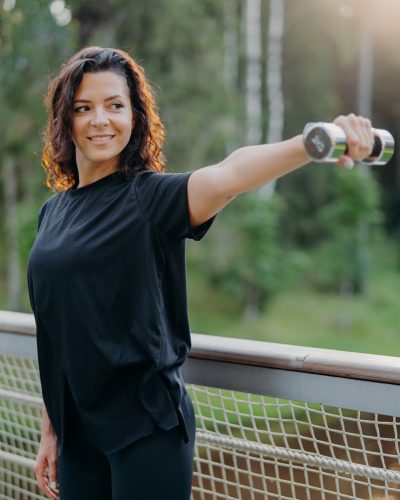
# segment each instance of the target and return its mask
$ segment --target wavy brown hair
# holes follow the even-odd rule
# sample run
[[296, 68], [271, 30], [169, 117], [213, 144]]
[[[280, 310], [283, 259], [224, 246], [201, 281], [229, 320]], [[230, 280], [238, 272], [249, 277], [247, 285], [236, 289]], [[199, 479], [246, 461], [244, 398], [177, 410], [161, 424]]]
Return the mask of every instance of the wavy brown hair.
[[48, 113], [48, 122], [44, 137], [42, 160], [46, 173], [45, 185], [54, 191], [69, 189], [79, 180], [75, 154], [75, 146], [72, 140], [72, 129], [73, 99], [85, 73], [91, 72], [112, 71], [125, 76], [130, 92], [131, 105], [135, 118], [135, 123], [129, 142], [120, 155], [118, 169], [124, 173], [127, 179], [134, 177], [137, 173], [145, 169], [161, 172], [165, 170], [165, 161], [162, 150], [165, 134], [164, 127], [158, 114], [152, 89], [141, 66], [124, 50], [91, 46], [76, 52], [67, 62], [62, 65], [58, 73], [50, 82], [44, 97]]

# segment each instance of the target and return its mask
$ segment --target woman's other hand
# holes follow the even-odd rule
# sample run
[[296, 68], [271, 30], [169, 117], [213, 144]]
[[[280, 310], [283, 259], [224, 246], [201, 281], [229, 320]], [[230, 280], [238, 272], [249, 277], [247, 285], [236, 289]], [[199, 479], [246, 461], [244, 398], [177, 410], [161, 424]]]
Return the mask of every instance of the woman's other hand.
[[[57, 442], [57, 436], [53, 433], [43, 434], [41, 439], [35, 464], [33, 468], [35, 473], [39, 488], [48, 498], [55, 499], [59, 498], [58, 489], [58, 465]], [[56, 484], [55, 488], [51, 488], [51, 483]]]

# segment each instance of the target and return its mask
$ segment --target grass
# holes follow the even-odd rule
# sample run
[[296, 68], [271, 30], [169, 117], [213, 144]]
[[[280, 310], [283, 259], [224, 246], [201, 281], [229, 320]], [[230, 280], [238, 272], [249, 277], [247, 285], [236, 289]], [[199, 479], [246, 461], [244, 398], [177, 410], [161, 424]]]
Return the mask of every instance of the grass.
[[188, 284], [189, 307], [191, 330], [197, 333], [234, 337], [298, 345], [395, 356], [400, 355], [400, 273], [396, 266], [396, 247], [385, 242], [384, 246], [374, 251], [374, 266], [370, 275], [367, 291], [363, 296], [342, 297], [336, 293], [322, 293], [305, 287], [300, 283], [275, 297], [266, 310], [259, 318], [250, 322], [243, 321], [241, 311], [227, 294], [222, 294], [206, 285], [200, 274], [188, 271]]

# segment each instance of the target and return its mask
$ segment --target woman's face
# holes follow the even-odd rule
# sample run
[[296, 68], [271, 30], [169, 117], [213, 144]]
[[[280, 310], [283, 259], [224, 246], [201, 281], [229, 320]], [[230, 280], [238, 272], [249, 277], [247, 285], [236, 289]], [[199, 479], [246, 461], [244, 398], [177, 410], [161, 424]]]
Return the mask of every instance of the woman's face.
[[129, 141], [134, 124], [134, 119], [130, 99], [130, 91], [124, 76], [111, 71], [105, 71], [96, 73], [85, 73], [73, 99], [72, 124], [72, 139], [76, 148], [76, 159], [78, 167], [86, 169], [102, 167], [108, 167], [112, 170], [117, 168], [119, 156]]

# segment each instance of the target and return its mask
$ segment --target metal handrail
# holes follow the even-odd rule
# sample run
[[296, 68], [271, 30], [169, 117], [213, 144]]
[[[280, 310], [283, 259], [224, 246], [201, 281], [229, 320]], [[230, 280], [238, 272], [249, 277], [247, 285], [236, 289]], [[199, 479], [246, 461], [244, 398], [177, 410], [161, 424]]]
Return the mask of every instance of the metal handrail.
[[[258, 367], [271, 368], [355, 379], [400, 384], [400, 357], [326, 349], [235, 338], [231, 338], [192, 333], [192, 346], [189, 358], [201, 360], [210, 360]], [[0, 310], [0, 332], [35, 336], [36, 332], [35, 321], [32, 314]]]
[[[380, 491], [400, 493], [400, 472], [387, 466], [385, 461], [392, 458], [391, 452], [382, 447], [387, 441], [384, 429], [391, 425], [393, 435], [397, 435], [397, 418], [400, 414], [400, 358], [396, 357], [291, 345], [191, 333], [192, 347], [187, 360], [182, 367], [182, 373], [185, 383], [191, 384], [195, 394], [203, 395], [216, 390], [225, 399], [236, 402], [237, 416], [256, 419], [255, 414], [237, 406], [238, 402], [247, 405], [253, 395], [267, 396], [262, 401], [268, 401], [263, 410], [272, 405], [273, 398], [277, 398], [276, 408], [286, 401], [293, 410], [292, 402], [300, 402], [300, 407], [308, 410], [310, 403], [320, 405], [319, 415], [326, 419], [325, 408], [336, 408], [330, 417], [342, 419], [341, 428], [345, 429], [346, 423], [357, 425], [354, 433], [360, 432], [360, 440], [364, 439], [363, 424], [370, 423], [377, 432], [377, 450], [371, 452], [371, 456], [376, 456], [379, 452], [384, 465], [376, 467], [365, 459], [365, 463], [359, 463], [357, 458], [360, 452], [358, 448], [347, 447], [345, 451], [354, 454], [336, 456], [334, 449], [328, 455], [305, 448], [300, 449], [276, 443], [244, 438], [242, 434], [233, 434], [234, 424], [228, 433], [217, 430], [217, 424], [227, 425], [229, 420], [213, 421], [213, 427], [204, 426], [202, 410], [199, 414], [200, 427], [196, 430], [196, 439], [199, 449], [222, 449], [231, 454], [252, 452], [260, 456], [263, 463], [269, 459], [286, 461], [295, 467], [315, 467], [320, 469], [320, 474], [333, 476], [341, 473], [359, 476], [366, 483], [372, 480], [381, 481]], [[0, 353], [7, 356], [37, 358], [35, 318], [32, 314], [6, 311], [0, 311]], [[19, 393], [9, 387], [0, 388], [1, 398], [40, 407], [41, 397], [23, 392]], [[0, 460], [32, 468], [32, 460], [0, 449]], [[311, 413], [307, 413], [310, 436], [304, 439], [304, 444], [312, 438], [317, 450], [321, 437], [312, 433], [321, 426], [317, 422], [313, 428]], [[243, 420], [243, 427], [254, 432], [255, 420], [249, 425]], [[206, 418], [209, 422], [214, 418], [212, 410]], [[200, 461], [198, 465], [198, 478], [202, 477]], [[304, 484], [293, 476], [293, 484]], [[330, 425], [325, 422], [325, 430], [329, 435]], [[295, 425], [304, 425], [300, 416]], [[204, 491], [200, 482], [196, 487], [198, 491]], [[367, 429], [365, 439], [373, 438]], [[284, 426], [279, 428], [282, 435], [286, 432]], [[219, 389], [226, 389], [233, 392], [227, 394]], [[272, 420], [277, 422], [277, 417], [272, 415]], [[217, 412], [222, 408], [216, 403]], [[212, 401], [206, 398], [212, 409]], [[259, 429], [262, 433], [264, 422]], [[347, 414], [347, 410], [357, 410]]]

